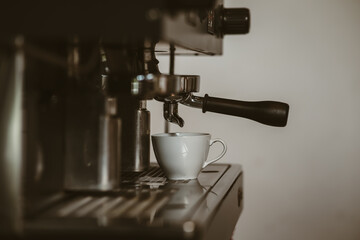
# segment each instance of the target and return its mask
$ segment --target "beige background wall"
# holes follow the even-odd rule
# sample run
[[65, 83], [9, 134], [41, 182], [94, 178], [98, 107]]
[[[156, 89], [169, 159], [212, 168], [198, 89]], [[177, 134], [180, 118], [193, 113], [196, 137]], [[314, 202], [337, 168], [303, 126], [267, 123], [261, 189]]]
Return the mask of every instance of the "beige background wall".
[[[224, 55], [217, 57], [176, 57], [176, 73], [201, 75], [201, 95], [207, 94], [214, 96], [245, 100], [278, 100], [290, 103], [290, 114], [287, 128], [268, 127], [245, 119], [209, 113], [204, 114], [199, 110], [180, 106], [179, 113], [184, 118], [186, 126], [182, 129], [172, 126], [171, 131], [186, 131], [209, 132], [215, 137], [222, 137], [228, 144], [228, 152], [223, 162], [242, 164], [245, 175], [245, 208], [237, 224], [234, 240], [311, 240], [360, 239], [360, 0], [247, 0], [241, 1], [225, 0], [226, 7], [247, 7], [251, 9], [252, 21], [250, 34], [243, 36], [226, 36], [224, 42]], [[162, 106], [159, 102], [149, 101], [149, 108], [152, 113], [152, 133], [163, 132]], [[168, 57], [161, 57], [161, 70], [168, 73]]]

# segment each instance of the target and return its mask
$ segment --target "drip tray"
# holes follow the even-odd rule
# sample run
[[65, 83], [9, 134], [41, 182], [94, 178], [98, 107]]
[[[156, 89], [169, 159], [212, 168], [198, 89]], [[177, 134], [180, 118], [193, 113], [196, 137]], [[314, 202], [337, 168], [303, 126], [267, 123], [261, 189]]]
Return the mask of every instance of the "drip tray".
[[[186, 235], [194, 237], [196, 232], [193, 224], [195, 213], [203, 211], [211, 213], [211, 209], [216, 207], [221, 200], [218, 195], [225, 195], [224, 188], [218, 193], [215, 187], [228, 171], [231, 165], [221, 164], [213, 164], [204, 169], [196, 180], [176, 181], [168, 180], [158, 165], [152, 165], [147, 172], [139, 173], [130, 173], [122, 175], [122, 184], [118, 190], [109, 192], [67, 192], [58, 203], [39, 214], [30, 218], [26, 222], [26, 235], [37, 237], [49, 234], [53, 237], [79, 236], [96, 237], [111, 237], [131, 239], [153, 239], [161, 239], [165, 235], [158, 232], [170, 231], [181, 239], [186, 239]], [[183, 231], [186, 223], [190, 224], [191, 235]], [[227, 180], [229, 190], [235, 179], [233, 175], [232, 181]], [[241, 169], [237, 169], [237, 175], [241, 174]], [[171, 239], [177, 239], [174, 235]]]

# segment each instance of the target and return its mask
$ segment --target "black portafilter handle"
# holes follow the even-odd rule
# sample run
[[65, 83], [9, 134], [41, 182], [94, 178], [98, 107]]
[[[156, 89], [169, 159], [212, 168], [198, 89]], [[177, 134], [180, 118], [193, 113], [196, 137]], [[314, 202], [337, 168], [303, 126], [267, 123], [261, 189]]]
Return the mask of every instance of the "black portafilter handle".
[[261, 123], [267, 125], [279, 127], [284, 127], [287, 123], [289, 109], [289, 105], [285, 103], [272, 101], [268, 101], [250, 102], [227, 99], [211, 97], [207, 94], [204, 96], [202, 108], [203, 113], [208, 112], [206, 111], [212, 112], [230, 115], [241, 117], [253, 120]]

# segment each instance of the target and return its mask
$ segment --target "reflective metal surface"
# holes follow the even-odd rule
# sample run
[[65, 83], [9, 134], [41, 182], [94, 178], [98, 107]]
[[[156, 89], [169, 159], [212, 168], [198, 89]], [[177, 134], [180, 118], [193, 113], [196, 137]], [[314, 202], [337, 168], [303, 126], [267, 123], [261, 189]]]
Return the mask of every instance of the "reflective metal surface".
[[154, 98], [160, 101], [179, 101], [183, 98], [182, 95], [187, 94], [191, 92], [198, 92], [200, 89], [200, 77], [197, 75], [177, 75], [155, 74], [148, 74], [146, 75], [139, 75], [133, 79], [132, 86], [132, 94], [140, 98], [146, 99], [150, 99]]
[[[134, 103], [127, 101], [121, 103], [120, 109], [122, 107], [126, 108], [121, 110], [120, 111], [120, 116], [123, 121], [122, 126], [122, 141], [121, 146], [122, 150], [121, 157], [121, 170], [124, 172], [139, 172], [143, 171], [147, 169], [150, 163], [150, 112], [146, 108], [146, 102], [142, 101]], [[129, 109], [125, 111], [125, 109]]]
[[150, 161], [150, 148], [149, 150], [150, 144], [150, 112], [146, 108], [146, 106], [142, 106], [136, 111], [135, 122], [135, 137], [134, 142], [135, 140], [134, 147], [135, 145], [134, 153], [134, 157], [131, 163], [127, 161], [127, 158], [123, 159], [124, 166], [127, 166], [122, 171], [131, 171], [140, 172], [145, 170], [149, 167]]
[[11, 46], [0, 46], [0, 183], [1, 187], [0, 196], [0, 235], [14, 232], [18, 233], [22, 231], [23, 211], [22, 205], [23, 199], [23, 190], [22, 181], [24, 161], [23, 160], [24, 155], [23, 146], [23, 134], [26, 134], [23, 124], [23, 95], [25, 59], [23, 48], [24, 41], [22, 37], [18, 37], [11, 41]]
[[203, 107], [203, 97], [195, 96], [191, 93], [189, 94], [187, 94], [181, 101], [181, 103], [185, 105], [190, 107], [201, 108]]
[[132, 94], [142, 99], [150, 99], [155, 98], [156, 100], [164, 102], [164, 107], [163, 114], [165, 119], [169, 122], [175, 123], [181, 127], [185, 126], [184, 125], [184, 121], [178, 114], [178, 102], [182, 102], [185, 101], [184, 98], [188, 98], [192, 92], [198, 92], [200, 88], [200, 77], [196, 75], [182, 75], [149, 74], [145, 75], [139, 75], [133, 80], [132, 85]]
[[[242, 209], [242, 195], [239, 200], [238, 192], [242, 190], [242, 172], [238, 165], [215, 164], [207, 167], [201, 172], [197, 180], [169, 181], [157, 165], [152, 165], [147, 172], [139, 173], [131, 173], [123, 175], [122, 184], [119, 190], [105, 193], [91, 192], [68, 192], [61, 201], [26, 222], [25, 230], [26, 236], [35, 238], [39, 236], [55, 236], [51, 239], [59, 239], [70, 236], [83, 237], [94, 239], [99, 236], [103, 239], [206, 239], [216, 239], [212, 236], [208, 236], [208, 232], [214, 231], [226, 237], [231, 237], [223, 230], [228, 227], [233, 228], [236, 222], [225, 221], [221, 218], [222, 223], [212, 224], [221, 214], [228, 215], [230, 220], [233, 216], [238, 217]], [[225, 207], [223, 201], [231, 201]]]
[[99, 180], [99, 189], [104, 190], [114, 189], [114, 188], [118, 187], [120, 182], [121, 168], [121, 119], [114, 117], [110, 115], [104, 115], [100, 120], [100, 126], [99, 143], [100, 147], [99, 152], [99, 164], [98, 162], [99, 170], [98, 176]]

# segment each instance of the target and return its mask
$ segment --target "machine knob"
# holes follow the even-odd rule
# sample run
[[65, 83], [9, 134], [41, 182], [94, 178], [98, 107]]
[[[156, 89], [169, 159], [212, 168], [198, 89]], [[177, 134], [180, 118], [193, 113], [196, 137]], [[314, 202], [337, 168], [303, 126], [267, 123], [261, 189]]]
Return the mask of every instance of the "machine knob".
[[222, 11], [222, 16], [221, 33], [222, 35], [229, 34], [245, 34], [249, 32], [250, 26], [250, 13], [249, 9], [245, 8], [234, 8], [228, 9], [224, 8]]

